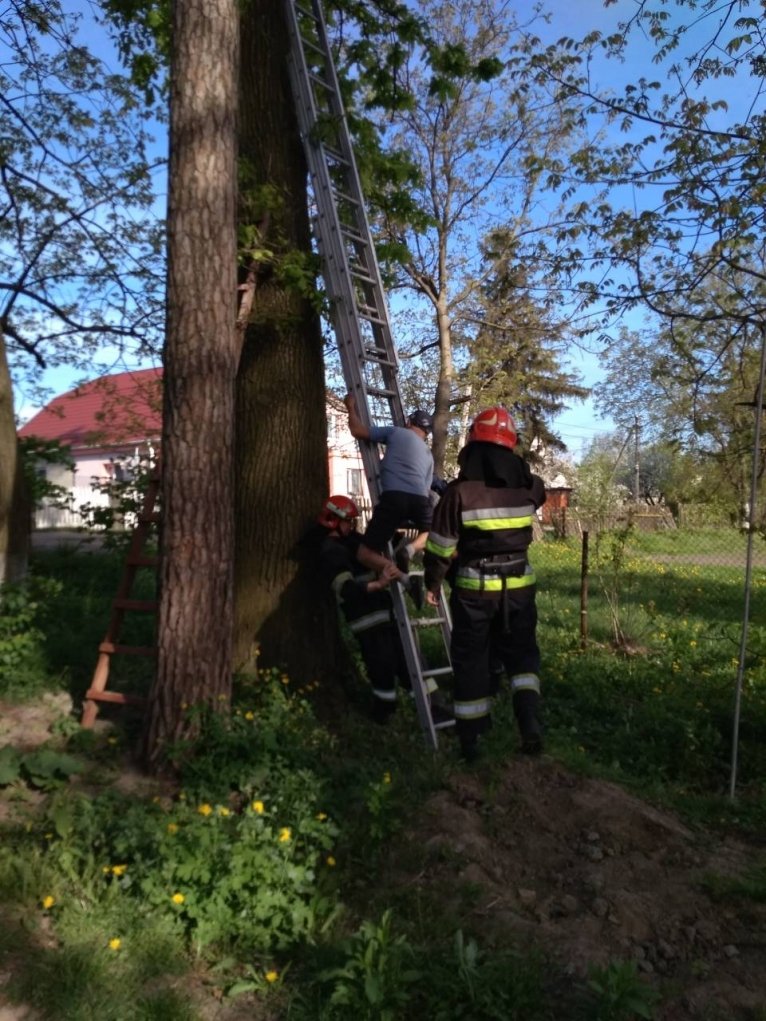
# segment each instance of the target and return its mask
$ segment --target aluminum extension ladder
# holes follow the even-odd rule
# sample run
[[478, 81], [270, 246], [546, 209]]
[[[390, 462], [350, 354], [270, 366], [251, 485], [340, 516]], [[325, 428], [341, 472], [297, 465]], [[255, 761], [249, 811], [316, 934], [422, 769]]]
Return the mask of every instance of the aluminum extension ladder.
[[[284, 0], [290, 40], [288, 67], [314, 198], [313, 233], [317, 244], [346, 386], [355, 398], [358, 411], [365, 426], [406, 424], [398, 380], [398, 360], [390, 329], [386, 299], [366, 213], [363, 195], [320, 0]], [[452, 674], [451, 666], [428, 669], [421, 664], [419, 629], [439, 626], [443, 639], [448, 664], [451, 623], [444, 593], [436, 617], [412, 619], [401, 585], [390, 586], [395, 616], [405, 654], [420, 724], [432, 748], [438, 747], [437, 728], [432, 718], [428, 688], [439, 676]], [[370, 494], [374, 504], [380, 497], [380, 451], [374, 443], [359, 443]]]

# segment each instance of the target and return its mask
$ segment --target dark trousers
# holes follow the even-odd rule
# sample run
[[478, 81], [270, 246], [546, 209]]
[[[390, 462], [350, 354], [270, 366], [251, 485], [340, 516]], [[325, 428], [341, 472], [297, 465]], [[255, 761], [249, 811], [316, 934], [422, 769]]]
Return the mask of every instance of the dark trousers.
[[410, 688], [410, 680], [398, 630], [394, 623], [372, 627], [355, 635], [358, 642], [374, 697], [383, 701], [395, 704], [397, 696], [397, 681], [404, 687]]
[[[537, 616], [534, 585], [520, 590], [507, 590], [505, 594], [506, 607], [504, 612], [501, 594], [479, 594], [454, 587], [451, 596], [452, 629], [451, 654], [454, 676], [454, 697], [457, 732], [462, 741], [470, 740], [489, 729], [491, 722], [491, 697], [493, 693], [490, 675], [490, 660], [502, 662], [513, 686], [515, 677], [520, 679], [519, 691], [534, 691], [535, 702], [539, 692], [540, 653], [536, 638]], [[514, 685], [514, 700], [518, 689]]]

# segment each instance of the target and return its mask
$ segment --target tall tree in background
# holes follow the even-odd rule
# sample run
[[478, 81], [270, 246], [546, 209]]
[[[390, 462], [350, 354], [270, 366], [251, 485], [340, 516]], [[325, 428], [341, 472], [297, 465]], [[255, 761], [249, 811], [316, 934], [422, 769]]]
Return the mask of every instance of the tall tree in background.
[[493, 268], [473, 303], [474, 334], [466, 343], [470, 358], [458, 376], [462, 387], [470, 397], [469, 404], [471, 412], [483, 406], [500, 403], [511, 409], [524, 433], [526, 449], [564, 450], [564, 444], [550, 429], [549, 422], [571, 402], [583, 400], [590, 392], [580, 384], [578, 375], [563, 368], [572, 327], [559, 315], [560, 295], [551, 285], [541, 286], [532, 267], [515, 257], [510, 239], [501, 231], [493, 234], [484, 246], [485, 259]]
[[136, 107], [136, 94], [124, 76], [113, 74], [78, 41], [79, 18], [52, 0], [44, 5], [24, 1], [6, 4], [0, 14], [0, 107], [3, 127], [2, 170], [0, 177], [0, 581], [23, 573], [29, 516], [15, 434], [14, 389], [40, 401], [37, 379], [43, 367], [65, 364], [91, 371], [94, 354], [109, 343], [116, 361], [121, 351], [145, 352], [157, 342], [162, 286], [158, 223], [148, 210], [152, 199], [152, 167], [146, 154], [148, 140]]
[[390, 147], [406, 153], [417, 169], [417, 178], [404, 205], [400, 187], [373, 189], [369, 197], [378, 211], [376, 222], [389, 249], [398, 254], [403, 268], [398, 282], [414, 291], [425, 302], [433, 328], [421, 331], [420, 349], [438, 346], [439, 366], [435, 397], [434, 455], [437, 471], [443, 468], [449, 422], [456, 397], [455, 340], [473, 335], [470, 310], [487, 278], [497, 270], [493, 263], [482, 262], [481, 238], [503, 225], [510, 249], [536, 259], [550, 215], [539, 205], [545, 163], [569, 143], [570, 123], [565, 104], [558, 104], [527, 75], [528, 47], [536, 45], [515, 22], [511, 4], [502, 0], [463, 0], [449, 4], [424, 0], [418, 9], [441, 47], [431, 51], [431, 64], [424, 63], [424, 50], [419, 48], [401, 72], [404, 99], [390, 117], [392, 127], [381, 126]]
[[[668, 322], [663, 329], [646, 336], [623, 330], [605, 358], [606, 377], [594, 389], [597, 407], [625, 426], [636, 417], [646, 441], [670, 440], [695, 459], [707, 482], [697, 495], [699, 499], [719, 500], [726, 493], [735, 518], [748, 500], [753, 462], [753, 430], [760, 364], [761, 332], [748, 323], [733, 331], [728, 319], [717, 320], [712, 313], [719, 305], [721, 285], [700, 287], [688, 301], [689, 319]], [[761, 448], [756, 477], [763, 480], [766, 475], [766, 452]], [[760, 288], [750, 286], [748, 300], [758, 302]]]
[[234, 386], [239, 350], [236, 323], [237, 82], [239, 51], [239, 24], [237, 0], [178, 0], [173, 4], [168, 232], [168, 287], [164, 374], [161, 573], [157, 676], [150, 695], [145, 727], [146, 757], [152, 766], [162, 761], [168, 744], [188, 735], [195, 723], [183, 709], [188, 704], [221, 708], [230, 696], [232, 671], [233, 562]]

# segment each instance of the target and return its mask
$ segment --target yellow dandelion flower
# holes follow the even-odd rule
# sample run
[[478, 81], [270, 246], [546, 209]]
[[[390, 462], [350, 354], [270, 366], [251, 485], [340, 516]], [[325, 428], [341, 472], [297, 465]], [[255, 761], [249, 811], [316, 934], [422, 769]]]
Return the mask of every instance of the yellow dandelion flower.
[[177, 823], [171, 822], [167, 826], [167, 830], [168, 834], [173, 835], [177, 833], [179, 828]]
[[284, 674], [283, 673], [280, 677], [280, 682], [284, 685], [290, 684], [289, 683], [289, 679], [288, 675]]
[[257, 814], [264, 814], [264, 804], [261, 800], [257, 800], [252, 802], [251, 809]]
[[249, 721], [250, 721], [254, 720], [255, 716], [254, 712], [250, 711], [248, 711], [244, 714], [244, 718]]
[[114, 875], [119, 877], [123, 875], [127, 869], [127, 864], [120, 864], [113, 866], [111, 870]]
[[318, 812], [316, 815], [316, 819], [320, 821], [324, 821], [328, 818], [327, 813], [323, 812]]
[[331, 855], [326, 857], [326, 864], [330, 867], [334, 867], [336, 864], [336, 859]]
[[279, 842], [290, 842], [292, 838], [291, 828], [287, 827], [282, 827], [279, 832]]
[[274, 983], [278, 978], [278, 972], [272, 969], [266, 972], [264, 976], [265, 980], [270, 983]]
[[51, 895], [47, 895], [41, 899], [41, 904], [44, 910], [48, 910], [56, 903], [55, 898]]
[[102, 872], [105, 874], [109, 874], [111, 871], [111, 867], [107, 865], [106, 865], [102, 867]]
[[177, 892], [173, 894], [171, 899], [174, 904], [180, 905], [185, 902], [185, 897], [181, 892]]
[[116, 937], [111, 939], [110, 938], [108, 945], [110, 950], [116, 951], [121, 948], [121, 939]]
[[695, 640], [691, 640], [689, 644], [691, 648], [695, 648], [697, 645], [697, 641]]
[[203, 803], [197, 807], [197, 812], [202, 815], [206, 817], [210, 815], [213, 811], [212, 806], [207, 803]]
[[390, 772], [386, 771], [383, 775], [383, 783], [386, 784], [390, 784], [391, 782], [391, 776]]
[[223, 817], [228, 817], [231, 813], [229, 808], [223, 806], [219, 806], [218, 810], [218, 814]]

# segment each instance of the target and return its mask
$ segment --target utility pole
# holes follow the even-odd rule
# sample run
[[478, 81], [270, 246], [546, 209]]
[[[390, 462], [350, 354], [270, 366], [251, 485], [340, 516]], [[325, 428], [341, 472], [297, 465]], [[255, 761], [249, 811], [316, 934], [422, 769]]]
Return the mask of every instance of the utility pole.
[[638, 504], [640, 496], [640, 448], [639, 441], [640, 429], [638, 416], [634, 415], [634, 422], [635, 450], [635, 468], [634, 497], [635, 503]]

